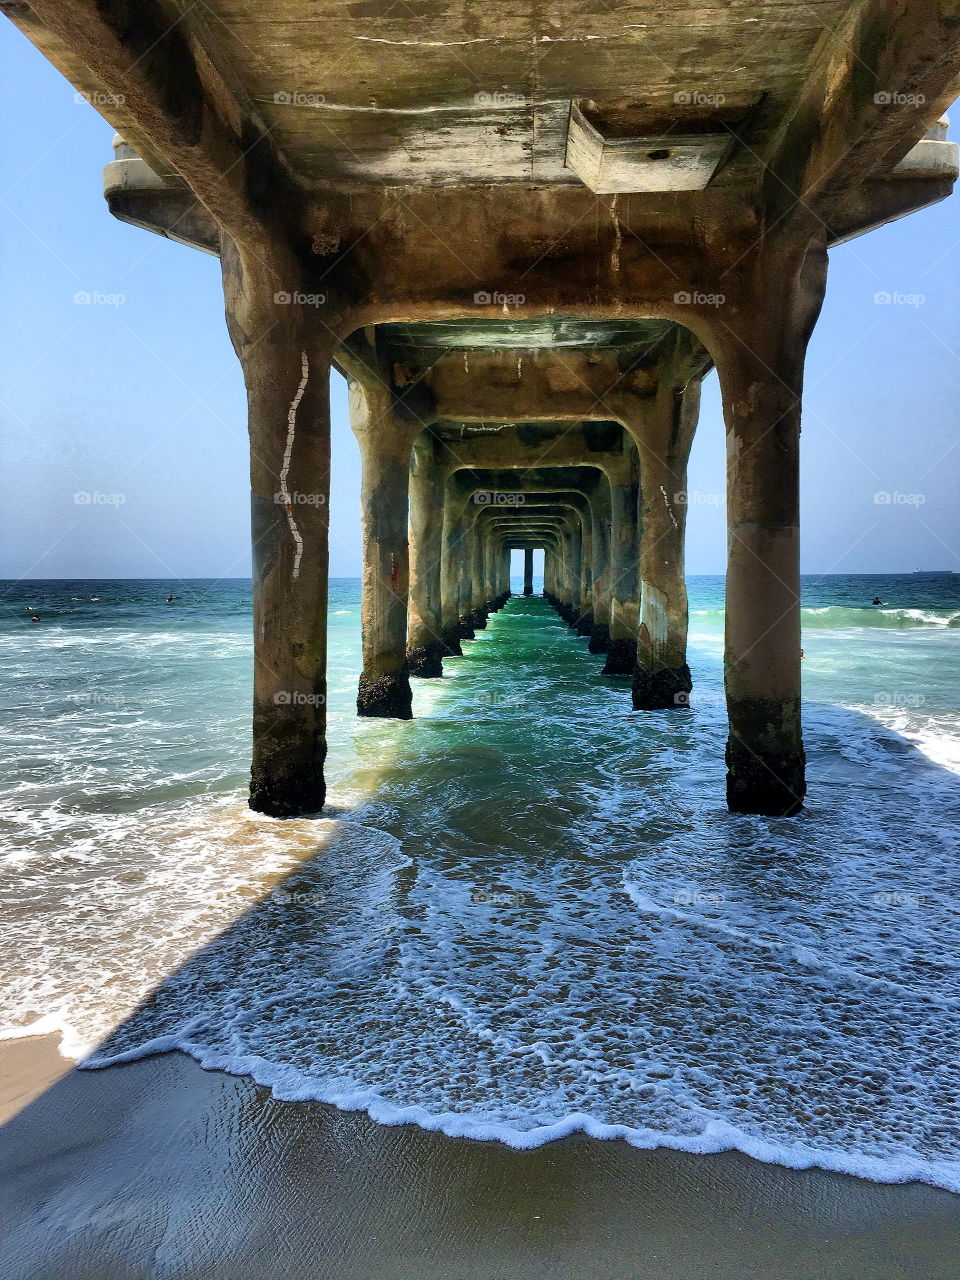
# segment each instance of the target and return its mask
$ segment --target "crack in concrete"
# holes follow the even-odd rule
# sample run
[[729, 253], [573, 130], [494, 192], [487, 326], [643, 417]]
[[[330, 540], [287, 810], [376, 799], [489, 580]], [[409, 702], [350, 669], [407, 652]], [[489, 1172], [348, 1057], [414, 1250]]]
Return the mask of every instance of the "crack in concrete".
[[667, 510], [675, 529], [679, 529], [679, 526], [674, 516], [668, 496], [664, 487], [660, 485], [660, 490], [663, 496]]
[[496, 43], [500, 37], [476, 37], [463, 40], [447, 41], [393, 40], [388, 38], [354, 35], [353, 38], [360, 41], [380, 43], [396, 46], [429, 47], [451, 47], [479, 43]]
[[288, 432], [279, 482], [280, 486], [280, 496], [286, 512], [290, 531], [296, 545], [292, 576], [295, 580], [299, 575], [299, 569], [304, 543], [293, 516], [291, 496], [287, 486], [287, 482], [295, 436], [297, 411], [306, 387], [309, 375], [309, 364], [306, 351], [301, 351], [301, 378], [296, 392], [288, 411]]
[[[395, 40], [383, 37], [373, 37], [354, 34], [353, 39], [366, 42], [382, 43], [394, 46], [423, 47], [435, 47], [439, 48], [460, 46], [478, 43], [501, 43], [504, 38], [499, 36], [489, 37], [477, 37], [461, 40], [447, 41]], [[560, 37], [547, 35], [533, 36], [534, 43], [584, 43], [592, 41], [602, 41], [617, 40], [617, 35], [590, 34], [583, 36]]]
[[620, 272], [620, 256], [622, 244], [622, 232], [617, 209], [617, 195], [614, 193], [610, 205], [610, 213], [614, 234], [614, 241], [611, 251], [611, 269], [615, 274]]
[[297, 110], [322, 111], [333, 111], [402, 116], [422, 116], [449, 113], [489, 114], [498, 115], [521, 110], [527, 111], [541, 107], [568, 107], [570, 99], [548, 98], [533, 100], [528, 98], [507, 104], [494, 102], [488, 103], [467, 102], [437, 103], [420, 106], [396, 107], [329, 101], [277, 101], [276, 97], [257, 97], [255, 101], [264, 105]]

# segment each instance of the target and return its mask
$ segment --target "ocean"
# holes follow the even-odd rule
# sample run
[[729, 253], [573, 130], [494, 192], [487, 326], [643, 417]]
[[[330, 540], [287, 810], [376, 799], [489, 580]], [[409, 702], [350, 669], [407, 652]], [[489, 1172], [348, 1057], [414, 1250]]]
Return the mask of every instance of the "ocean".
[[245, 809], [252, 662], [249, 581], [46, 581], [2, 583], [2, 863], [0, 867], [0, 1035], [60, 1032], [63, 1053], [93, 1067], [178, 1047], [207, 1066], [251, 1075], [284, 1099], [316, 1099], [459, 1136], [533, 1146], [574, 1131], [700, 1153], [732, 1149], [790, 1167], [817, 1166], [890, 1182], [918, 1179], [960, 1191], [960, 575], [806, 577], [803, 608], [808, 807], [793, 820], [730, 816], [724, 806], [721, 578], [690, 579], [692, 709], [633, 714], [626, 680], [601, 677], [602, 664], [539, 598], [511, 600], [438, 680], [415, 682], [413, 722], [358, 720], [353, 711], [359, 664], [359, 581], [330, 583], [329, 810], [317, 820], [273, 821]]

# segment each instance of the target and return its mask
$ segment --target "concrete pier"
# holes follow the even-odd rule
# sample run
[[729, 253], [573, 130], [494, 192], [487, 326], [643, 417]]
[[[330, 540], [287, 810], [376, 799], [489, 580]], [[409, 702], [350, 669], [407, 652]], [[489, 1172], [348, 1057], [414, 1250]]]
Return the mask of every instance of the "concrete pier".
[[531, 596], [533, 593], [533, 548], [527, 548], [524, 552], [523, 596]]
[[730, 730], [726, 754], [728, 804], [732, 811], [776, 815], [797, 813], [806, 791], [800, 703], [799, 446], [803, 364], [807, 342], [820, 309], [826, 281], [826, 254], [822, 245], [809, 248], [796, 244], [758, 247], [757, 273], [777, 305], [743, 320], [743, 329], [718, 357], [727, 433], [728, 546], [725, 681]]
[[603, 473], [598, 473], [588, 484], [585, 490], [590, 500], [591, 538], [592, 553], [591, 557], [589, 591], [592, 604], [593, 621], [588, 644], [589, 651], [596, 654], [607, 653], [610, 643], [610, 628], [609, 623], [611, 607], [610, 582], [611, 501], [609, 483]]
[[411, 443], [411, 427], [396, 417], [389, 392], [379, 385], [365, 386], [356, 381], [350, 381], [350, 421], [360, 446], [362, 470], [361, 515], [363, 558], [361, 613], [363, 667], [359, 683], [357, 707], [360, 716], [411, 718], [412, 700], [407, 661], [407, 617], [409, 581], [408, 502]]
[[603, 675], [632, 676], [637, 663], [637, 638], [639, 622], [639, 535], [638, 512], [639, 490], [639, 455], [631, 437], [625, 435], [620, 462], [609, 469], [611, 513], [610, 591], [609, 641]]
[[441, 558], [441, 639], [443, 656], [462, 656], [460, 610], [461, 566], [463, 536], [462, 523], [463, 498], [454, 476], [449, 476], [445, 483], [442, 519]]
[[804, 352], [825, 290], [826, 249], [946, 197], [959, 174], [957, 149], [938, 122], [960, 82], [960, 25], [953, 0], [837, 0], [791, 9], [788, 23], [771, 34], [769, 4], [661, 4], [652, 28], [558, 0], [548, 16], [487, 6], [465, 18], [455, 6], [423, 20], [365, 4], [332, 11], [291, 0], [279, 12], [249, 0], [212, 0], [171, 17], [161, 0], [132, 5], [83, 0], [0, 0], [1, 8], [111, 123], [120, 137], [104, 175], [104, 194], [115, 217], [221, 258], [228, 327], [246, 380], [251, 457], [255, 656], [251, 806], [277, 816], [317, 812], [324, 800], [329, 369], [346, 375], [363, 468], [363, 664], [358, 713], [405, 717], [412, 713], [410, 674], [433, 678], [509, 593], [509, 549], [524, 550], [526, 593], [533, 550], [544, 550], [544, 595], [614, 676], [630, 675], [637, 714], [685, 713], [691, 695], [683, 566], [687, 463], [704, 376], [718, 373], [727, 439], [728, 551], [725, 672], [728, 707], [727, 798], [733, 812], [793, 815], [805, 796], [799, 672], [798, 466]]
[[687, 460], [696, 425], [700, 383], [693, 379], [684, 391], [663, 380], [649, 412], [640, 453], [640, 622], [637, 638], [637, 655], [632, 694], [634, 709], [654, 709], [688, 705], [692, 678], [686, 660], [688, 614], [684, 569], [684, 535], [686, 516]]
[[442, 661], [444, 650], [441, 611], [441, 566], [443, 531], [443, 506], [446, 481], [446, 470], [441, 460], [442, 445], [429, 428], [417, 434], [411, 453], [409, 480], [410, 519], [409, 524], [410, 574], [407, 628], [407, 660], [409, 675], [417, 677], [439, 677], [443, 674]]
[[325, 759], [328, 502], [330, 476], [329, 397], [330, 348], [306, 331], [295, 312], [277, 318], [268, 274], [253, 256], [245, 257], [231, 246], [221, 255], [229, 331], [243, 368], [247, 394], [250, 443], [254, 662], [253, 719], [250, 807], [274, 817], [319, 812], [325, 800], [323, 765]]

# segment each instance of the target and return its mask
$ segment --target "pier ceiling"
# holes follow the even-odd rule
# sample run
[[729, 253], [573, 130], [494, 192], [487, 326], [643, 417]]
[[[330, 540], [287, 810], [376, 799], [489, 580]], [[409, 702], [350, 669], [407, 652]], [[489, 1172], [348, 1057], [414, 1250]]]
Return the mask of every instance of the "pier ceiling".
[[[379, 327], [383, 340], [401, 358], [412, 349], [421, 352], [434, 351], [488, 349], [492, 348], [526, 350], [551, 347], [564, 348], [645, 348], [653, 351], [676, 327], [672, 322], [663, 320], [594, 320], [557, 315], [528, 318], [510, 317], [509, 302], [504, 302], [507, 314], [494, 318], [487, 316], [433, 322], [386, 324]], [[484, 300], [478, 306], [488, 305]]]
[[[730, 2], [719, 5], [649, 2], [615, 5], [557, 0], [549, 8], [421, 1], [400, 6], [373, 0], [332, 7], [295, 0], [206, 0], [202, 17], [185, 4], [168, 3], [170, 16], [205, 29], [206, 43], [215, 42], [276, 147], [300, 179], [324, 185], [461, 186], [503, 182], [580, 185], [568, 154], [572, 110], [615, 147], [626, 139], [650, 141], [647, 153], [671, 148], [656, 141], [738, 135], [744, 145], [731, 147], [713, 182], [736, 185], [801, 91], [810, 60], [826, 32], [836, 29], [849, 6], [838, 0], [819, 0], [814, 4]], [[671, 157], [648, 159], [648, 168], [670, 170]]]

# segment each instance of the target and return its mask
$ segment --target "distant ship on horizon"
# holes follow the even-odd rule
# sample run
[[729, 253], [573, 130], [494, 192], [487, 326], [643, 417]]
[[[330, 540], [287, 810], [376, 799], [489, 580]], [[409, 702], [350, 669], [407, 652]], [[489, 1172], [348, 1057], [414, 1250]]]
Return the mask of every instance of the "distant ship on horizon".
[[911, 573], [915, 576], [933, 576], [956, 575], [957, 571], [949, 569], [937, 570], [926, 570], [916, 569]]

